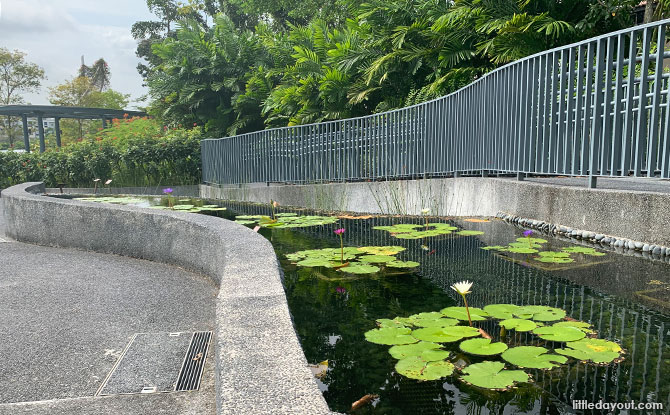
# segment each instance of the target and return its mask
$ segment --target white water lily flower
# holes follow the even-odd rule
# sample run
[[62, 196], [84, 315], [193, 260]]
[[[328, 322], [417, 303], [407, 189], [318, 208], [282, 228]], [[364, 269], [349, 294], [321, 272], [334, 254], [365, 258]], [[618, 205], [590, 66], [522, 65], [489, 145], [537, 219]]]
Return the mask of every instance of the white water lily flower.
[[426, 215], [430, 213], [430, 209], [429, 208], [425, 208], [421, 210], [421, 213], [424, 215]]
[[466, 281], [462, 281], [452, 285], [451, 288], [457, 292], [462, 295], [468, 294], [471, 292], [469, 291], [473, 284], [473, 282]]

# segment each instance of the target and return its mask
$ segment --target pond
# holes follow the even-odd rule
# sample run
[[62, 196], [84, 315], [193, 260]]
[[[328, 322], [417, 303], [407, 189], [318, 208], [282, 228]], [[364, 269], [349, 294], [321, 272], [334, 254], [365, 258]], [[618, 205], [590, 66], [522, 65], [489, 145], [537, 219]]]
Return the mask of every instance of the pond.
[[[572, 401], [607, 402], [661, 402], [665, 409], [623, 412], [670, 414], [670, 346], [666, 341], [670, 322], [670, 264], [603, 251], [601, 256], [571, 253], [568, 260], [540, 262], [537, 255], [487, 248], [525, 242], [522, 229], [494, 219], [489, 221], [431, 218], [430, 223], [443, 223], [458, 228], [454, 232], [415, 239], [401, 239], [378, 227], [412, 223], [425, 226], [424, 218], [392, 217], [368, 217], [353, 219], [342, 216], [332, 223], [306, 227], [284, 228], [262, 227], [259, 232], [272, 242], [283, 268], [285, 290], [298, 334], [308, 361], [316, 366], [317, 381], [331, 410], [349, 413], [354, 402], [369, 394], [371, 402], [355, 412], [362, 414], [406, 414], [525, 413], [530, 414], [607, 413], [602, 410], [574, 411]], [[483, 389], [464, 382], [458, 372], [437, 380], [420, 381], [398, 374], [395, 360], [389, 353], [390, 346], [366, 341], [365, 333], [376, 328], [378, 319], [391, 319], [463, 305], [462, 298], [449, 286], [463, 279], [473, 282], [472, 293], [467, 295], [469, 306], [482, 308], [491, 304], [541, 305], [565, 310], [569, 317], [589, 323], [599, 338], [619, 343], [624, 351], [622, 362], [605, 364], [585, 363], [573, 358], [551, 370], [525, 369], [531, 381], [503, 391]], [[343, 244], [348, 247], [397, 246], [405, 249], [395, 255], [399, 261], [413, 261], [421, 264], [416, 268], [393, 268], [384, 266], [375, 274], [351, 274], [334, 268], [298, 266], [286, 256], [298, 251], [340, 247], [340, 238], [333, 231], [343, 228]], [[554, 349], [563, 346], [551, 341], [538, 342], [537, 336], [527, 332], [508, 331], [503, 337], [497, 321], [473, 322], [492, 336], [492, 341], [512, 346], [534, 345]], [[229, 219], [237, 215], [272, 215], [269, 205], [226, 203], [227, 210], [209, 212]], [[456, 343], [447, 343], [443, 348], [450, 353], [450, 361], [463, 366], [501, 358], [479, 357], [461, 352]], [[584, 246], [537, 233], [531, 236], [544, 239], [540, 251], [561, 252]], [[183, 202], [196, 206], [216, 202]], [[315, 213], [295, 210], [301, 216]], [[150, 203], [161, 203], [159, 197]]]

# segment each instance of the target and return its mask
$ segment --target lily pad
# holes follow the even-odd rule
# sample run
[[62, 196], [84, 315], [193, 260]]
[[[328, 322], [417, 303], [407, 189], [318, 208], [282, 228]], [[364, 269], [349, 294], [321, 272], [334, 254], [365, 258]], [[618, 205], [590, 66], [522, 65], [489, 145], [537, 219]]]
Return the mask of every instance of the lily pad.
[[444, 316], [439, 312], [424, 312], [407, 317], [404, 321], [409, 322], [411, 325], [419, 327], [443, 327], [454, 326], [458, 324], [458, 320], [455, 319], [443, 318]]
[[381, 230], [390, 232], [392, 236], [401, 239], [419, 239], [427, 237], [437, 236], [449, 234], [458, 229], [459, 228], [443, 223], [428, 223], [427, 225], [421, 224], [397, 224], [390, 226], [377, 226], [372, 229]]
[[591, 324], [581, 321], [563, 321], [555, 323], [554, 322], [553, 326], [558, 327], [574, 327], [579, 329], [585, 333], [590, 334], [596, 333], [595, 332], [595, 331], [591, 329]]
[[393, 262], [397, 259], [393, 256], [381, 255], [366, 255], [359, 257], [359, 261], [367, 263], [384, 263]]
[[502, 354], [502, 358], [506, 361], [521, 368], [546, 369], [551, 369], [565, 363], [568, 359], [563, 356], [548, 353], [548, 349], [543, 347], [529, 346], [522, 346], [509, 349]]
[[405, 250], [405, 248], [400, 246], [368, 246], [364, 247], [360, 247], [355, 249], [361, 253], [365, 253], [373, 255], [394, 255]]
[[407, 358], [411, 356], [419, 356], [426, 361], [436, 361], [448, 358], [449, 352], [441, 349], [441, 345], [430, 342], [419, 342], [414, 344], [404, 345], [397, 345], [390, 348], [389, 351], [392, 357], [399, 360]]
[[485, 234], [483, 233], [485, 232], [473, 230], [463, 230], [455, 233], [462, 236], [473, 236]]
[[297, 265], [307, 267], [326, 267], [331, 268], [335, 265], [332, 262], [327, 259], [317, 258], [310, 258], [297, 262], [296, 266]]
[[510, 330], [514, 330], [518, 332], [525, 332], [533, 330], [538, 327], [536, 323], [531, 320], [520, 319], [516, 318], [507, 319], [500, 322], [499, 324], [506, 329]]
[[249, 225], [257, 223], [255, 221], [245, 220], [235, 220], [235, 222], [244, 225]]
[[455, 342], [467, 337], [475, 337], [481, 335], [477, 328], [466, 326], [451, 326], [449, 327], [429, 327], [418, 329], [412, 331], [412, 336], [419, 340], [440, 343]]
[[509, 319], [513, 319], [513, 313], [519, 309], [519, 305], [509, 304], [492, 304], [484, 307], [483, 310], [491, 317], [502, 320]]
[[183, 205], [176, 205], [172, 208], [175, 210], [189, 210], [195, 207], [191, 204], [185, 204]]
[[452, 374], [454, 369], [454, 365], [446, 361], [427, 361], [417, 356], [411, 356], [409, 357], [398, 361], [395, 368], [398, 373], [412, 379], [423, 380], [427, 381], [440, 379], [448, 376]]
[[600, 252], [599, 252], [594, 249], [595, 248], [574, 246], [575, 247], [562, 248], [562, 251], [568, 253], [578, 253], [586, 255], [595, 256], [604, 256], [607, 254]]
[[414, 268], [420, 266], [420, 263], [412, 261], [399, 261], [395, 260], [397, 261], [388, 262], [385, 264], [387, 267], [398, 268]]
[[573, 342], [581, 339], [585, 337], [585, 333], [579, 329], [574, 327], [565, 327], [545, 326], [543, 327], [539, 327], [533, 330], [533, 333], [545, 340], [560, 342]]
[[506, 246], [496, 245], [492, 246], [483, 247], [480, 249], [487, 250], [506, 250], [507, 248]]
[[464, 352], [475, 355], [484, 356], [496, 355], [505, 351], [508, 347], [505, 343], [499, 342], [491, 342], [491, 339], [483, 338], [475, 338], [466, 340], [460, 343], [459, 347]]
[[408, 328], [397, 327], [399, 328], [384, 328], [374, 329], [366, 332], [365, 335], [366, 340], [373, 343], [387, 345], [402, 345], [416, 343], [418, 340], [410, 334], [411, 330]]
[[534, 244], [543, 244], [548, 242], [547, 240], [539, 238], [525, 237], [520, 237], [516, 239], [518, 242], [522, 242]]
[[504, 390], [510, 388], [516, 383], [529, 382], [529, 375], [523, 371], [519, 370], [505, 370], [503, 362], [484, 361], [484, 362], [473, 364], [468, 366], [463, 369], [464, 374], [461, 379], [472, 385], [488, 389]]
[[566, 316], [566, 312], [561, 309], [545, 306], [540, 306], [535, 305], [531, 306], [522, 306], [513, 314], [516, 316], [523, 319], [532, 319], [536, 321], [548, 322], [549, 321], [556, 321], [562, 319]]
[[[448, 307], [441, 310], [441, 313], [447, 317], [454, 318], [463, 321], [468, 321], [468, 314], [465, 307]], [[481, 321], [485, 320], [488, 315], [485, 311], [479, 308], [473, 307], [469, 307], [470, 317], [472, 321]]]
[[531, 248], [515, 247], [511, 247], [513, 248], [508, 248], [506, 251], [514, 253], [524, 254], [528, 254], [537, 253], [538, 251], [537, 249]]
[[401, 321], [397, 319], [377, 319], [376, 322], [380, 328], [403, 328], [407, 326]]
[[337, 269], [338, 272], [343, 272], [355, 274], [369, 274], [378, 272], [381, 269], [376, 266], [367, 264], [357, 263], [350, 263], [350, 265], [346, 267]]
[[569, 356], [584, 361], [591, 361], [595, 363], [610, 363], [621, 356], [623, 350], [617, 343], [602, 339], [585, 338], [578, 341], [574, 341], [566, 344], [566, 349], [556, 349], [555, 352], [564, 355]]
[[539, 257], [533, 258], [536, 260], [541, 262], [552, 263], [570, 263], [575, 261], [569, 257], [570, 253], [565, 252], [545, 251], [543, 252], [539, 252]]

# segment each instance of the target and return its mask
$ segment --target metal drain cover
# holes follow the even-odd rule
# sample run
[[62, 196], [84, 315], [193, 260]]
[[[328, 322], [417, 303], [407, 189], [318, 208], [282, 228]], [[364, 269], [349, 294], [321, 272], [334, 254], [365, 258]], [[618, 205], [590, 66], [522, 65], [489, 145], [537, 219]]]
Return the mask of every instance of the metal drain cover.
[[[183, 377], [185, 386], [195, 385], [196, 390], [199, 385], [208, 345], [211, 338], [211, 332], [182, 332], [178, 333], [141, 333], [135, 334], [126, 347], [121, 356], [95, 395], [108, 395], [171, 392], [177, 390], [192, 390], [187, 388], [183, 389], [176, 389], [177, 384]], [[204, 343], [205, 347], [204, 351], [198, 346], [193, 345]], [[206, 334], [206, 341], [202, 342], [203, 334]], [[200, 358], [194, 359], [200, 354]]]

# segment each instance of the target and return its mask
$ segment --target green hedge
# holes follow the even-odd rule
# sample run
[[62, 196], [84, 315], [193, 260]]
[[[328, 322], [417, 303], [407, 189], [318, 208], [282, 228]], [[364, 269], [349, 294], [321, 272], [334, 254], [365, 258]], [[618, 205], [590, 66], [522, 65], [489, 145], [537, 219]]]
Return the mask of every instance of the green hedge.
[[[107, 180], [112, 178], [112, 186], [149, 186], [198, 184], [201, 180], [201, 164], [199, 132], [194, 130], [153, 128], [157, 125], [154, 120], [139, 119], [135, 120], [117, 120], [112, 127], [80, 142], [42, 153], [22, 153], [12, 152], [0, 153], [0, 189], [27, 181], [44, 181], [47, 187], [53, 187], [62, 182], [69, 187], [92, 187], [95, 179]], [[129, 124], [134, 123], [140, 128], [129, 128]]]

